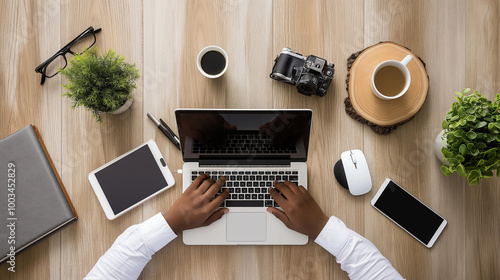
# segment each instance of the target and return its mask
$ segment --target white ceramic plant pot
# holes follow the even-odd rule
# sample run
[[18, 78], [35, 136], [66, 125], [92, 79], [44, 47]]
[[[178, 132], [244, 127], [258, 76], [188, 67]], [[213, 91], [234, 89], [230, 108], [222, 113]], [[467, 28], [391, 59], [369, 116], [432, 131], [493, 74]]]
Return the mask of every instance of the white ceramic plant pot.
[[[445, 142], [444, 143], [442, 138], [445, 131], [443, 129], [437, 136], [435, 140], [434, 147], [435, 154], [438, 159], [442, 162], [443, 162], [443, 155], [441, 151], [441, 149], [445, 146]], [[444, 141], [446, 141], [446, 139], [444, 139]]]
[[121, 107], [114, 111], [108, 113], [115, 115], [123, 113], [127, 110], [128, 110], [131, 105], [132, 105], [133, 101], [133, 99], [130, 99], [126, 101]]

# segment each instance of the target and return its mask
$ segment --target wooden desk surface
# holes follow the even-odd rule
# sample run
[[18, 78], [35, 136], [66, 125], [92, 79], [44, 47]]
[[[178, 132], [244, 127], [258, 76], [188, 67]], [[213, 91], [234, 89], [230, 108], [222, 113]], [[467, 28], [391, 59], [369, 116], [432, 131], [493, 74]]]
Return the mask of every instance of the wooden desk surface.
[[[34, 1], [0, 0], [0, 139], [31, 123], [38, 126], [46, 144], [79, 215], [79, 220], [18, 255], [16, 259], [16, 273], [8, 272], [6, 263], [0, 265], [0, 279], [81, 279], [126, 228], [170, 207], [181, 192], [181, 175], [175, 174], [176, 186], [114, 221], [107, 220], [87, 179], [90, 171], [151, 138], [156, 140], [171, 169], [176, 170], [182, 167], [181, 154], [159, 131], [146, 116], [147, 111], [153, 113], [175, 128], [174, 109], [182, 108], [311, 108], [314, 114], [308, 166], [310, 192], [327, 214], [339, 217], [351, 228], [371, 240], [406, 279], [500, 279], [500, 190], [498, 177], [481, 182], [481, 186], [469, 187], [463, 178], [443, 176], [433, 152], [433, 140], [440, 130], [442, 120], [453, 101], [453, 92], [470, 86], [491, 98], [500, 90], [500, 33], [499, 29], [500, 5], [497, 0], [413, 1], [404, 4], [396, 0], [288, 1], [284, 0], [166, 1]], [[430, 79], [429, 96], [422, 109], [412, 121], [386, 136], [377, 135], [367, 127], [350, 118], [344, 111], [346, 60], [350, 54], [386, 39], [406, 46], [425, 61]], [[154, 256], [141, 275], [141, 279], [348, 279], [333, 257], [311, 240], [306, 246], [185, 246], [179, 237]], [[132, 108], [122, 115], [107, 117], [102, 125], [98, 123], [83, 109], [71, 109], [69, 99], [60, 96], [64, 93], [60, 74], [42, 85], [33, 69], [90, 25], [104, 29], [97, 37], [97, 45], [101, 51], [112, 48], [142, 69]], [[445, 217], [449, 224], [432, 249], [427, 249], [370, 206], [370, 200], [386, 177], [393, 179]], [[274, 58], [284, 46], [305, 55], [314, 54], [335, 63], [337, 72], [326, 97], [306, 97], [297, 93], [295, 87], [269, 79]], [[368, 195], [354, 198], [338, 185], [333, 176], [333, 165], [343, 151], [355, 148], [364, 150], [370, 167], [374, 186]], [[202, 76], [196, 68], [196, 57], [200, 49], [211, 44], [222, 46], [229, 55], [229, 69], [221, 79], [210, 80]]]

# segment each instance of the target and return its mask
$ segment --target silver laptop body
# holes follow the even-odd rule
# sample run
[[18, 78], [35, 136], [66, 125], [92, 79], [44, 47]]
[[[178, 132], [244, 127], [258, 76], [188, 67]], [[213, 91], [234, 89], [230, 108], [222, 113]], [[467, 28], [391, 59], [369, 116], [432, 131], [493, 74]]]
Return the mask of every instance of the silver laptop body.
[[187, 189], [193, 180], [200, 174], [209, 173], [214, 180], [221, 176], [226, 176], [225, 188], [230, 188], [231, 193], [222, 206], [229, 208], [229, 212], [210, 226], [183, 231], [183, 242], [188, 245], [302, 245], [308, 243], [308, 237], [289, 229], [277, 218], [265, 210], [270, 206], [278, 207], [267, 192], [272, 181], [292, 181], [307, 188], [307, 152], [311, 129], [312, 111], [300, 109], [274, 110], [207, 109], [177, 109], [175, 112], [184, 162], [183, 169], [183, 192]]

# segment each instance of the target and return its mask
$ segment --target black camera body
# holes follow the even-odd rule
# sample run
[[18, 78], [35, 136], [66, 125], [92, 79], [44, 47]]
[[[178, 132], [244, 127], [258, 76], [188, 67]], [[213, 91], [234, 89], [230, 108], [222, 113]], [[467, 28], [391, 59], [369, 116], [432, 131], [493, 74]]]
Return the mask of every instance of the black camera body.
[[296, 86], [299, 93], [309, 96], [313, 94], [321, 96], [326, 95], [329, 86], [332, 80], [334, 73], [334, 64], [332, 63], [328, 64], [326, 60], [313, 55], [305, 57], [298, 53], [293, 52], [290, 48], [284, 48], [275, 60], [275, 62], [270, 77], [276, 80], [285, 82]]

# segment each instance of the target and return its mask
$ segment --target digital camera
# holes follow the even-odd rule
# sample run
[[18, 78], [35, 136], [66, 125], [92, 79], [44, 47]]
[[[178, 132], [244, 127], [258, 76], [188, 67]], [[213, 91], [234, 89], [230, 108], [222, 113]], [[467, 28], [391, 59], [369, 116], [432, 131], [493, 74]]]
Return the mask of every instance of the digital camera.
[[334, 64], [332, 63], [328, 64], [326, 60], [313, 55], [305, 57], [298, 53], [293, 52], [290, 48], [284, 48], [275, 60], [275, 62], [270, 77], [273, 79], [295, 85], [299, 93], [309, 96], [313, 94], [321, 96], [325, 96], [334, 74]]

